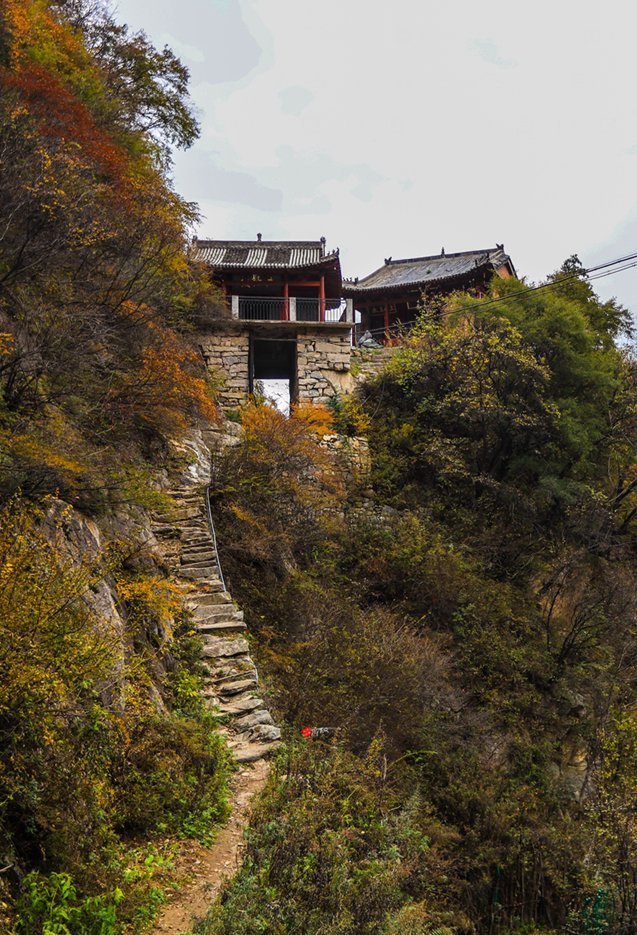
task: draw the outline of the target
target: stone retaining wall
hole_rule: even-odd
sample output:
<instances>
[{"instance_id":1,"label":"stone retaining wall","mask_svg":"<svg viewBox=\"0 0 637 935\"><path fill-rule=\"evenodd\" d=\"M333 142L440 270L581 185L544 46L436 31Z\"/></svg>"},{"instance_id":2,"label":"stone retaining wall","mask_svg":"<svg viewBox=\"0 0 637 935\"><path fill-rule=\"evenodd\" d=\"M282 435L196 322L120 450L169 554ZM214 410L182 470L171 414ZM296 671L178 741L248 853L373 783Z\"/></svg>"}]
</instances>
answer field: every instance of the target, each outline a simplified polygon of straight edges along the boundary
<instances>
[{"instance_id":1,"label":"stone retaining wall","mask_svg":"<svg viewBox=\"0 0 637 935\"><path fill-rule=\"evenodd\" d=\"M342 473L345 484L347 488L367 486L370 480L371 470L371 460L368 441L366 437L360 436L348 436L337 434L329 434L322 437L321 445L333 454Z\"/></svg>"}]
</instances>

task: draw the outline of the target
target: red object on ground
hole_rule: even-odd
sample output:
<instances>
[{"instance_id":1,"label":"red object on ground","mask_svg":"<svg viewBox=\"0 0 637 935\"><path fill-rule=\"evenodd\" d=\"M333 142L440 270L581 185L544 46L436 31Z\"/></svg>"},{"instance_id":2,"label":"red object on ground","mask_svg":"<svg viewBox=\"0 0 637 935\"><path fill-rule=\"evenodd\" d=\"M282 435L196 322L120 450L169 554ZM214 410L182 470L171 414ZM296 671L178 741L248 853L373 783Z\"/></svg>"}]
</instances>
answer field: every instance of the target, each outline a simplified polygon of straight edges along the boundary
<instances>
[{"instance_id":1,"label":"red object on ground","mask_svg":"<svg viewBox=\"0 0 637 935\"><path fill-rule=\"evenodd\" d=\"M301 734L306 738L310 738L311 737L313 732L311 727L303 727L301 730Z\"/></svg>"}]
</instances>

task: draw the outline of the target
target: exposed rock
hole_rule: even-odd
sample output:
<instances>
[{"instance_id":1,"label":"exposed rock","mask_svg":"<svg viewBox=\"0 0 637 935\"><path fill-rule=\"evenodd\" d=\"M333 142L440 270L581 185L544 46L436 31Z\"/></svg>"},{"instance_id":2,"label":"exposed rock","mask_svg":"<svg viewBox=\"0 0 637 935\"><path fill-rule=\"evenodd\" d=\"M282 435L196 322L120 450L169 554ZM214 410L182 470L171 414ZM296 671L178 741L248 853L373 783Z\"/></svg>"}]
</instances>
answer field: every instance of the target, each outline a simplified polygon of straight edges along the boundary
<instances>
[{"instance_id":1,"label":"exposed rock","mask_svg":"<svg viewBox=\"0 0 637 935\"><path fill-rule=\"evenodd\" d=\"M229 657L241 654L247 654L249 649L249 643L244 639L217 639L205 645L204 652L207 657Z\"/></svg>"}]
</instances>

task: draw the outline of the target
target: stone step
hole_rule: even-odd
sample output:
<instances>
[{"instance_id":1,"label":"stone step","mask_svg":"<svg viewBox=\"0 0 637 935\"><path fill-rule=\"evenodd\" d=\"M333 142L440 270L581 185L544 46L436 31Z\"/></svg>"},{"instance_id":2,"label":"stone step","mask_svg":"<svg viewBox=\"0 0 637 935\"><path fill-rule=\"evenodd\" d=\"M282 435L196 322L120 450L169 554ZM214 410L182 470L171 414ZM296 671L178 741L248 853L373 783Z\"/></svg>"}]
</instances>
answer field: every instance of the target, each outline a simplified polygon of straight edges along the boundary
<instances>
[{"instance_id":1,"label":"stone step","mask_svg":"<svg viewBox=\"0 0 637 935\"><path fill-rule=\"evenodd\" d=\"M189 591L186 596L191 610L203 604L213 604L226 603L232 600L228 591L224 591L223 586L219 578L215 577L215 580L203 585L201 592L197 586L202 584L202 581L197 581L196 585L190 585L196 589Z\"/></svg>"},{"instance_id":2,"label":"stone step","mask_svg":"<svg viewBox=\"0 0 637 935\"><path fill-rule=\"evenodd\" d=\"M270 713L265 708L247 713L243 716L234 718L231 723L232 728L238 732L242 732L247 730L251 730L260 725L275 725Z\"/></svg>"},{"instance_id":3,"label":"stone step","mask_svg":"<svg viewBox=\"0 0 637 935\"><path fill-rule=\"evenodd\" d=\"M209 634L229 635L235 632L239 633L247 628L246 624L242 621L223 621L219 622L214 622L198 624L195 628L202 636Z\"/></svg>"},{"instance_id":4,"label":"stone step","mask_svg":"<svg viewBox=\"0 0 637 935\"><path fill-rule=\"evenodd\" d=\"M203 622L207 620L213 620L220 615L215 611L224 611L231 614L237 613L241 613L232 602L225 601L221 603L209 604L193 604L187 603L187 608L190 612L195 622ZM243 616L237 619L243 620Z\"/></svg>"},{"instance_id":5,"label":"stone step","mask_svg":"<svg viewBox=\"0 0 637 935\"><path fill-rule=\"evenodd\" d=\"M210 689L216 692L224 684L247 678L254 679L254 685L256 689L258 682L258 675L253 660L247 655L226 659L218 659L214 658L206 659L210 682Z\"/></svg>"},{"instance_id":6,"label":"stone step","mask_svg":"<svg viewBox=\"0 0 637 935\"><path fill-rule=\"evenodd\" d=\"M279 728L271 724L257 724L254 728L238 733L234 741L229 741L230 748L233 749L235 744L239 744L243 742L261 742L266 743L281 740L281 732Z\"/></svg>"},{"instance_id":7,"label":"stone step","mask_svg":"<svg viewBox=\"0 0 637 935\"><path fill-rule=\"evenodd\" d=\"M201 568L207 567L216 569L216 559L203 559L195 557L196 558L185 561L182 557L180 569L180 573L186 569Z\"/></svg>"},{"instance_id":8,"label":"stone step","mask_svg":"<svg viewBox=\"0 0 637 935\"><path fill-rule=\"evenodd\" d=\"M243 611L239 610L234 610L228 603L223 606L228 608L223 614L205 614L201 616L193 616L192 622L196 628L214 626L218 623L222 623L226 626L232 626L243 627L247 624L243 618ZM213 610L210 607L206 610Z\"/></svg>"},{"instance_id":9,"label":"stone step","mask_svg":"<svg viewBox=\"0 0 637 935\"><path fill-rule=\"evenodd\" d=\"M230 612L240 612L238 607L231 598L229 600L204 602L199 601L193 602L191 609L196 617L213 616ZM229 592L217 591L212 596L223 595Z\"/></svg>"},{"instance_id":10,"label":"stone step","mask_svg":"<svg viewBox=\"0 0 637 935\"><path fill-rule=\"evenodd\" d=\"M219 710L220 716L233 716L238 717L264 708L264 700L247 692L241 695L233 697L230 701L226 702L219 701Z\"/></svg>"},{"instance_id":11,"label":"stone step","mask_svg":"<svg viewBox=\"0 0 637 935\"><path fill-rule=\"evenodd\" d=\"M195 548L188 548L183 550L180 556L180 560L183 565L190 561L203 560L207 559L216 563L216 553L209 543L206 545Z\"/></svg>"},{"instance_id":12,"label":"stone step","mask_svg":"<svg viewBox=\"0 0 637 935\"><path fill-rule=\"evenodd\" d=\"M211 568L209 563L202 567L180 567L179 572L180 576L190 578L195 580L200 579L198 583L202 583L207 580L212 583L217 581L220 585L220 580L211 574Z\"/></svg>"},{"instance_id":13,"label":"stone step","mask_svg":"<svg viewBox=\"0 0 637 935\"><path fill-rule=\"evenodd\" d=\"M211 614L200 616L194 616L193 622L196 628L219 624L245 626L245 622L242 612L236 611L229 609L227 612L219 614Z\"/></svg>"},{"instance_id":14,"label":"stone step","mask_svg":"<svg viewBox=\"0 0 637 935\"><path fill-rule=\"evenodd\" d=\"M186 549L197 549L210 548L212 541L209 533L204 534L197 532L197 534L193 536L185 536L183 540L185 550Z\"/></svg>"},{"instance_id":15,"label":"stone step","mask_svg":"<svg viewBox=\"0 0 637 935\"><path fill-rule=\"evenodd\" d=\"M174 507L162 513L155 513L154 516L158 522L173 522L177 520L187 520L200 515L200 510L198 506L190 506L186 504L176 504Z\"/></svg>"},{"instance_id":16,"label":"stone step","mask_svg":"<svg viewBox=\"0 0 637 935\"><path fill-rule=\"evenodd\" d=\"M212 674L209 678L209 692L217 695L223 686L239 680L254 680L254 688L257 688L258 678L255 668L250 657L244 655L230 658L209 658L204 656L204 662L211 663Z\"/></svg>"},{"instance_id":17,"label":"stone step","mask_svg":"<svg viewBox=\"0 0 637 935\"><path fill-rule=\"evenodd\" d=\"M217 600L207 600L203 601L199 599L193 602L192 608L196 616L212 616L229 612L240 612L238 606L232 599L230 594L221 590L213 592L205 596L212 598L218 597L223 599Z\"/></svg>"},{"instance_id":18,"label":"stone step","mask_svg":"<svg viewBox=\"0 0 637 935\"><path fill-rule=\"evenodd\" d=\"M191 530L194 534L191 536L187 536L187 531L182 529L177 537L182 544L182 550L186 551L206 546L210 548L211 542L210 538L206 530L199 529Z\"/></svg>"},{"instance_id":19,"label":"stone step","mask_svg":"<svg viewBox=\"0 0 637 935\"><path fill-rule=\"evenodd\" d=\"M237 695L249 689L252 690L257 687L257 682L255 678L247 678L243 679L239 679L218 685L217 694L223 697L228 697Z\"/></svg>"},{"instance_id":20,"label":"stone step","mask_svg":"<svg viewBox=\"0 0 637 935\"><path fill-rule=\"evenodd\" d=\"M208 535L193 537L184 542L183 551L200 551L204 549L213 550L213 543L211 537Z\"/></svg>"},{"instance_id":21,"label":"stone step","mask_svg":"<svg viewBox=\"0 0 637 935\"><path fill-rule=\"evenodd\" d=\"M244 743L236 745L232 750L233 759L238 763L252 763L272 755L279 747L280 744L276 742L271 744L255 743Z\"/></svg>"},{"instance_id":22,"label":"stone step","mask_svg":"<svg viewBox=\"0 0 637 935\"><path fill-rule=\"evenodd\" d=\"M197 605L193 612L194 621L233 619L244 620L244 613L238 609L234 603L219 604Z\"/></svg>"},{"instance_id":23,"label":"stone step","mask_svg":"<svg viewBox=\"0 0 637 935\"><path fill-rule=\"evenodd\" d=\"M243 611L240 611L237 605L232 600L226 601L221 602L207 603L197 603L194 608L194 616L199 618L211 616L222 616L228 613L239 613L243 619ZM221 594L224 592L215 592Z\"/></svg>"},{"instance_id":24,"label":"stone step","mask_svg":"<svg viewBox=\"0 0 637 935\"><path fill-rule=\"evenodd\" d=\"M212 591L190 593L188 596L189 607L200 606L218 606L227 603L233 603L232 598L229 592L223 590L221 586L221 582L219 582L219 589Z\"/></svg>"},{"instance_id":25,"label":"stone step","mask_svg":"<svg viewBox=\"0 0 637 935\"><path fill-rule=\"evenodd\" d=\"M240 638L233 639L225 638L210 638L205 644L203 650L205 658L227 658L242 655L247 655L249 652L249 645L246 639Z\"/></svg>"},{"instance_id":26,"label":"stone step","mask_svg":"<svg viewBox=\"0 0 637 935\"><path fill-rule=\"evenodd\" d=\"M224 606L233 602L227 591L224 591L220 581L215 584L208 584L205 591L196 591L194 595L192 590L188 591L185 596L188 609L192 611L196 608L205 606L212 607ZM197 581L195 585L201 585L202 581ZM187 583L192 587L192 582Z\"/></svg>"},{"instance_id":27,"label":"stone step","mask_svg":"<svg viewBox=\"0 0 637 935\"><path fill-rule=\"evenodd\" d=\"M236 605L230 596L227 591L215 591L213 594L204 594L205 600L192 600L189 594L186 604L188 610L193 611L198 607L204 609L210 610L214 607L222 608L223 607L236 607Z\"/></svg>"}]
</instances>

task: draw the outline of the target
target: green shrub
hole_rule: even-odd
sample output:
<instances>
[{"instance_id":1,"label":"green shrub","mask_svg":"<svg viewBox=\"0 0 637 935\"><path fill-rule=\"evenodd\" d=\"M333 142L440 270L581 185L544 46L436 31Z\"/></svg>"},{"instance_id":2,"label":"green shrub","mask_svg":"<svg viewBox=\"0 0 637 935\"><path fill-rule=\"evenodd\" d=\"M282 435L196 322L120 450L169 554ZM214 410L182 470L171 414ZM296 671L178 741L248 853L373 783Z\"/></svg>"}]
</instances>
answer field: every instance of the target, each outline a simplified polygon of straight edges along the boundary
<instances>
[{"instance_id":1,"label":"green shrub","mask_svg":"<svg viewBox=\"0 0 637 935\"><path fill-rule=\"evenodd\" d=\"M385 756L380 742L373 742L365 758L360 760L331 745L310 742L295 746L279 760L267 792L259 804L247 838L246 862L225 892L222 901L198 931L210 935L250 935L257 932L280 933L338 933L356 935L382 931L385 919L414 897L428 892L428 864L437 860L426 820L415 802L413 808L395 811L396 786L387 777Z\"/></svg>"},{"instance_id":2,"label":"green shrub","mask_svg":"<svg viewBox=\"0 0 637 935\"><path fill-rule=\"evenodd\" d=\"M117 916L117 907L123 898L122 890L117 889L110 895L81 898L71 877L64 873L53 873L46 877L34 871L26 877L23 886L23 893L17 905L18 919L15 929L19 935L113 935L118 931Z\"/></svg>"},{"instance_id":3,"label":"green shrub","mask_svg":"<svg viewBox=\"0 0 637 935\"><path fill-rule=\"evenodd\" d=\"M209 840L214 826L228 815L227 793L228 757L224 741L209 723L176 717L156 716L143 718L131 725L131 731L115 773L114 822L119 832L175 834Z\"/></svg>"}]
</instances>

